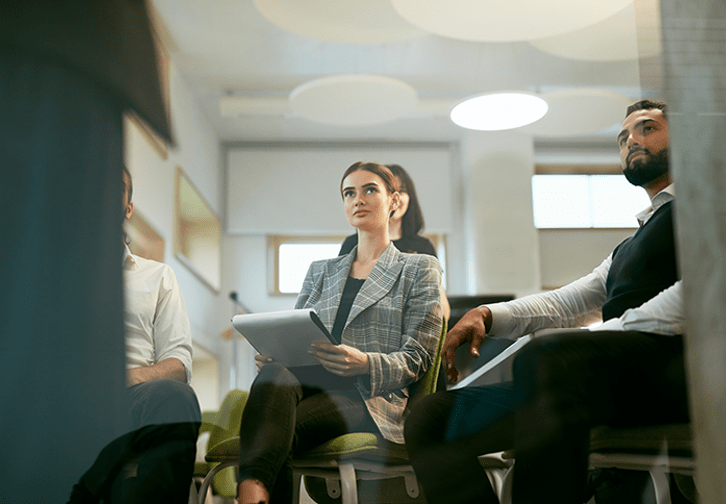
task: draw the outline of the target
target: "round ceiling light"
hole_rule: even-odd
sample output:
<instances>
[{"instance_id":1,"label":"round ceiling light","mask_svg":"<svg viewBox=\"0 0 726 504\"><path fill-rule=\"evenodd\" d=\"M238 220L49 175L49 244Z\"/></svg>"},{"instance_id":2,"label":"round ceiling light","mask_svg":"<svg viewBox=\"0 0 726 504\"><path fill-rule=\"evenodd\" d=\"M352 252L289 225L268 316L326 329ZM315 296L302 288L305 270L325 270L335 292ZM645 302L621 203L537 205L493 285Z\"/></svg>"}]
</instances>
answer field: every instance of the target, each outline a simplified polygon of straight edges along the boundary
<instances>
[{"instance_id":1,"label":"round ceiling light","mask_svg":"<svg viewBox=\"0 0 726 504\"><path fill-rule=\"evenodd\" d=\"M427 35L427 32L420 30L404 20L395 12L389 0L327 0L253 0L257 10L272 23L290 32L325 41L348 43L378 43L393 42Z\"/></svg>"},{"instance_id":2,"label":"round ceiling light","mask_svg":"<svg viewBox=\"0 0 726 504\"><path fill-rule=\"evenodd\" d=\"M310 120L327 124L351 126L379 124L407 116L416 107L418 100L416 89L399 80L383 76L356 74L325 77L307 82L295 88L289 96L290 108L295 114Z\"/></svg>"},{"instance_id":3,"label":"round ceiling light","mask_svg":"<svg viewBox=\"0 0 726 504\"><path fill-rule=\"evenodd\" d=\"M517 91L518 92L500 92L483 94L468 99L454 106L450 115L451 119L455 124L468 129L490 131L511 129L520 127L537 121L547 113L548 107L547 102L536 94Z\"/></svg>"},{"instance_id":4,"label":"round ceiling light","mask_svg":"<svg viewBox=\"0 0 726 504\"><path fill-rule=\"evenodd\" d=\"M589 26L607 18L630 4L632 0L602 0L595 2L579 0L426 0L392 0L393 7L401 16L415 26L439 35L462 40L486 42L503 42L524 41L554 36Z\"/></svg>"}]
</instances>

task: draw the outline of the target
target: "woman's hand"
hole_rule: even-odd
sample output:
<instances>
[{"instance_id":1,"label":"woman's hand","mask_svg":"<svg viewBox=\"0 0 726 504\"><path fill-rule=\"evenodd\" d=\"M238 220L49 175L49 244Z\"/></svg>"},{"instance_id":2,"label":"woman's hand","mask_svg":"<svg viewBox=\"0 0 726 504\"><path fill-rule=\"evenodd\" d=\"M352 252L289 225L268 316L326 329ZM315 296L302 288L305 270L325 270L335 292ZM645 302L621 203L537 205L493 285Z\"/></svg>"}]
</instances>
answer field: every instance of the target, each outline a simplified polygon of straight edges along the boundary
<instances>
[{"instance_id":1,"label":"woman's hand","mask_svg":"<svg viewBox=\"0 0 726 504\"><path fill-rule=\"evenodd\" d=\"M323 366L327 371L340 376L352 376L365 374L369 374L369 360L367 354L353 347L346 345L335 345L328 343L316 343L311 345L308 352L315 357Z\"/></svg>"},{"instance_id":2,"label":"woman's hand","mask_svg":"<svg viewBox=\"0 0 726 504\"><path fill-rule=\"evenodd\" d=\"M273 359L269 356L257 353L254 357L257 370L258 374L263 365L264 365L268 363L273 362Z\"/></svg>"}]
</instances>

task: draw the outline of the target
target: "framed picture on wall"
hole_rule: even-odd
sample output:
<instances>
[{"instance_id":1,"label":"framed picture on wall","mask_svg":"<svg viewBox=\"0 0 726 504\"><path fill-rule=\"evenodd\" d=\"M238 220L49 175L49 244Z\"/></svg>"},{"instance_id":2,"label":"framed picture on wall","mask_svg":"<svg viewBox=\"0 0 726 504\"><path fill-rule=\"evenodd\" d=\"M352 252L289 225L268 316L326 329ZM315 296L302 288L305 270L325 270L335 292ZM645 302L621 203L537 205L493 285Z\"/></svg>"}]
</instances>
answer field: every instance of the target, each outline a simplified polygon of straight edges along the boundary
<instances>
[{"instance_id":1,"label":"framed picture on wall","mask_svg":"<svg viewBox=\"0 0 726 504\"><path fill-rule=\"evenodd\" d=\"M220 220L181 168L177 166L176 177L176 191L174 221L174 256L214 292L218 293L221 285L221 239L222 229Z\"/></svg>"}]
</instances>

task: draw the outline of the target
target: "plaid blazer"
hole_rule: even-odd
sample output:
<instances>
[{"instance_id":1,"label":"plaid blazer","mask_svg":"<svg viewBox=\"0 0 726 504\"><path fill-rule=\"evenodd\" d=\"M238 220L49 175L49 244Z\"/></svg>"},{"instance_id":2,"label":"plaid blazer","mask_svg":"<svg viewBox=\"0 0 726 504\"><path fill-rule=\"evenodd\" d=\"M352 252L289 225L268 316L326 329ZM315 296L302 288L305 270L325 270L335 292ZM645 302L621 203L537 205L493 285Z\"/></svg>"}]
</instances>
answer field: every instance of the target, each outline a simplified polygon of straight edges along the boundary
<instances>
[{"instance_id":1,"label":"plaid blazer","mask_svg":"<svg viewBox=\"0 0 726 504\"><path fill-rule=\"evenodd\" d=\"M364 283L354 300L342 333L341 343L354 347L368 354L371 374L358 377L357 387L371 415L386 440L403 444L403 422L408 400L408 385L420 379L430 366L438 343L443 317L440 297L441 267L434 256L400 253L393 244L389 244ZM312 262L296 302L295 308L314 308L328 330L332 329L346 280L356 255L357 247L348 254L331 259Z\"/></svg>"}]
</instances>

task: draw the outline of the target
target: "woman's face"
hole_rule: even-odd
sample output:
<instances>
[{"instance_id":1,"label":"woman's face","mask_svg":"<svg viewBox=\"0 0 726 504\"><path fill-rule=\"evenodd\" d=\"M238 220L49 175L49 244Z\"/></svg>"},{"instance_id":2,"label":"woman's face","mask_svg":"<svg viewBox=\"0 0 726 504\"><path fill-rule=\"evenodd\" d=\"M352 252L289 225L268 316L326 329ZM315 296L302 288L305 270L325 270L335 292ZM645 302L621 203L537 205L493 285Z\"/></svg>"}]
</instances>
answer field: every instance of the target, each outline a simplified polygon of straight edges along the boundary
<instances>
[{"instance_id":1,"label":"woman's face","mask_svg":"<svg viewBox=\"0 0 726 504\"><path fill-rule=\"evenodd\" d=\"M388 193L384 181L377 174L364 170L358 170L349 174L343 181L342 193L346 215L350 224L355 227L364 230L387 229L390 212L398 205L398 193L392 194Z\"/></svg>"},{"instance_id":2,"label":"woman's face","mask_svg":"<svg viewBox=\"0 0 726 504\"><path fill-rule=\"evenodd\" d=\"M391 218L392 221L400 221L407 211L409 206L410 201L410 197L408 193L400 190L401 186L401 181L399 177L394 177L394 181L396 185L399 189L399 193L400 197L398 206Z\"/></svg>"}]
</instances>

